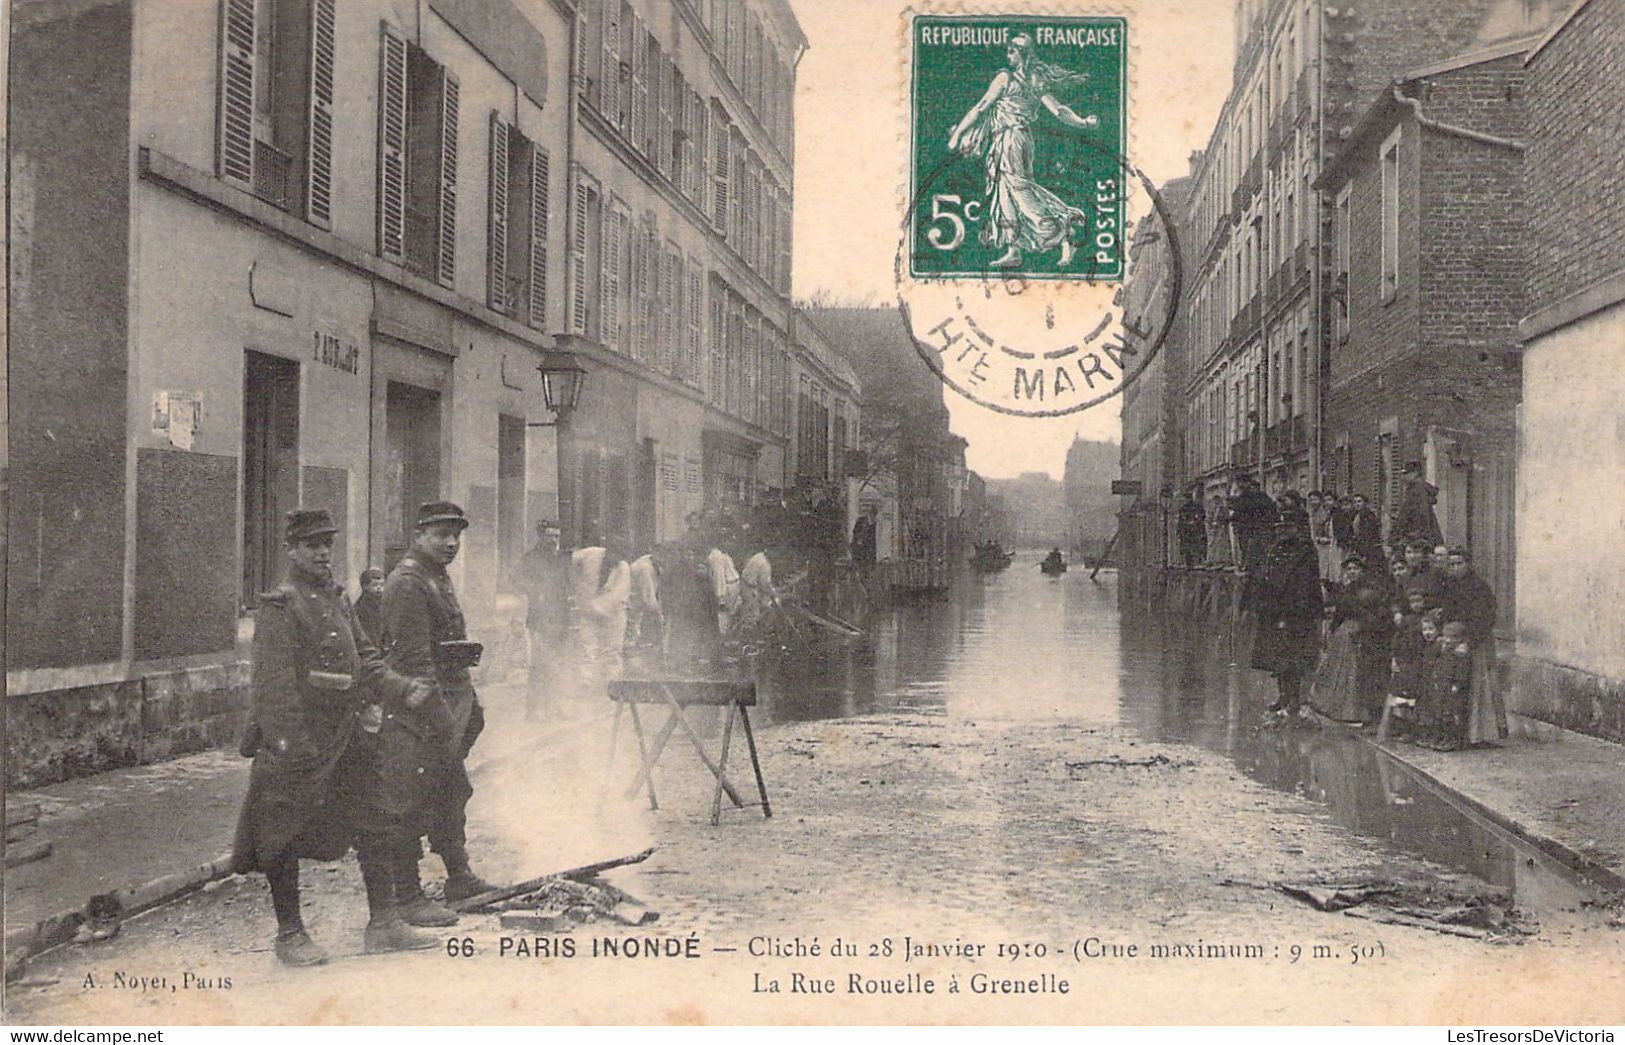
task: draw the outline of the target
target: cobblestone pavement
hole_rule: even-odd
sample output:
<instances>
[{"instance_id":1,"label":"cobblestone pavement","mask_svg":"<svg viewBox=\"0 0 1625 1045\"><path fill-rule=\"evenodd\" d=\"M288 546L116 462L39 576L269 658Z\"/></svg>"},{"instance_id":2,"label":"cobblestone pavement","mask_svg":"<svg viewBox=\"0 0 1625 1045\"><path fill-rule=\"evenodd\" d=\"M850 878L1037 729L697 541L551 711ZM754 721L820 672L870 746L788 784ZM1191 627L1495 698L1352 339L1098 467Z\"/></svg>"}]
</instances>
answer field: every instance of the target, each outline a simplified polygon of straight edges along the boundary
<instances>
[{"instance_id":1,"label":"cobblestone pavement","mask_svg":"<svg viewBox=\"0 0 1625 1045\"><path fill-rule=\"evenodd\" d=\"M720 827L709 826L710 775L676 739L657 778L661 809L604 795L603 748L587 743L504 759L478 780L472 827L478 869L512 880L657 845L653 859L608 877L663 914L646 930L588 925L552 938L503 933L494 916L466 917L441 950L401 956L358 956L363 904L355 862L306 866L307 923L336 959L321 970L283 969L269 951L273 923L262 879L235 879L127 924L117 940L47 954L6 995L12 1020L53 1023L723 1021L1352 1022L1619 1022L1625 1015L1620 935L1586 911L1554 907L1522 942L1489 942L1321 912L1269 888L1274 881L1374 879L1471 892L1482 884L1344 832L1310 801L1249 782L1221 757L1192 746L1147 743L1127 728L1070 718L975 719L920 711L774 726L759 733L774 817L726 809ZM742 745L730 760L730 779L749 790ZM624 756L614 775L619 787L632 777Z\"/></svg>"}]
</instances>

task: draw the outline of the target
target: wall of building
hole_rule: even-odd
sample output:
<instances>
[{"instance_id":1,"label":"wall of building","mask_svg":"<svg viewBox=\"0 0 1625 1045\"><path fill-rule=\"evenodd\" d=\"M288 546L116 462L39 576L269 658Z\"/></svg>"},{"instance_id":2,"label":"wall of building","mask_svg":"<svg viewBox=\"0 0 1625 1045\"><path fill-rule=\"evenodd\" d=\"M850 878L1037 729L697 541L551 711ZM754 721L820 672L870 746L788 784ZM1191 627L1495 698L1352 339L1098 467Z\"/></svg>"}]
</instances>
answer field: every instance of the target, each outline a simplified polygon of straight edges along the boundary
<instances>
[{"instance_id":1,"label":"wall of building","mask_svg":"<svg viewBox=\"0 0 1625 1045\"><path fill-rule=\"evenodd\" d=\"M1531 188L1527 218L1533 254L1530 267L1529 308L1533 312L1617 272L1625 255L1625 154L1617 147L1625 133L1625 110L1615 103L1617 93L1600 87L1620 83L1625 73L1625 0L1590 0L1529 60L1528 107L1528 182Z\"/></svg>"},{"instance_id":2,"label":"wall of building","mask_svg":"<svg viewBox=\"0 0 1625 1045\"><path fill-rule=\"evenodd\" d=\"M1523 362L1523 401L1519 430L1517 655L1514 659L1513 709L1547 720L1625 742L1625 654L1617 638L1625 629L1625 561L1619 534L1625 530L1625 503L1617 494L1617 478L1625 467L1625 396L1618 377L1618 347L1625 339L1625 162L1616 144L1625 130L1625 115L1599 84L1618 82L1625 53L1625 1L1593 0L1577 5L1526 61L1529 126L1525 178L1531 258Z\"/></svg>"},{"instance_id":3,"label":"wall of building","mask_svg":"<svg viewBox=\"0 0 1625 1045\"><path fill-rule=\"evenodd\" d=\"M8 671L60 668L120 658L124 625L126 492L131 479L124 445L129 221L130 3L106 3L66 9L58 5L14 14L11 60L8 392L11 412L6 660Z\"/></svg>"}]
</instances>

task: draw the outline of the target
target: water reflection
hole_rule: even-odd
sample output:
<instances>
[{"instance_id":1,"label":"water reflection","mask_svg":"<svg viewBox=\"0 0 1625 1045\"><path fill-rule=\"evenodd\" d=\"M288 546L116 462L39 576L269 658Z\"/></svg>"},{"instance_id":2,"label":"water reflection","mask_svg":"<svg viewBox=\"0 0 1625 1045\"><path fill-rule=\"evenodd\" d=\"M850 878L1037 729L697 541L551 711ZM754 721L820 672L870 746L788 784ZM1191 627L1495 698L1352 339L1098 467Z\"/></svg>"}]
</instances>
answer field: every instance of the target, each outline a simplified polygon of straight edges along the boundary
<instances>
[{"instance_id":1,"label":"water reflection","mask_svg":"<svg viewBox=\"0 0 1625 1045\"><path fill-rule=\"evenodd\" d=\"M1105 571L1093 582L1082 569L1051 579L1040 574L1030 553L999 575L964 578L951 599L897 607L873 616L863 637L847 641L823 634L759 665L761 716L769 721L793 722L897 710L991 719L1061 719L1128 726L1150 740L1191 743L1226 755L1249 779L1320 803L1335 821L1362 835L1456 868L1515 892L1524 907L1570 907L1583 895L1566 873L1486 822L1442 799L1423 778L1337 727L1265 727L1263 711L1275 695L1267 675L1231 665L1230 636L1202 624L1118 611L1115 575Z\"/></svg>"}]
</instances>

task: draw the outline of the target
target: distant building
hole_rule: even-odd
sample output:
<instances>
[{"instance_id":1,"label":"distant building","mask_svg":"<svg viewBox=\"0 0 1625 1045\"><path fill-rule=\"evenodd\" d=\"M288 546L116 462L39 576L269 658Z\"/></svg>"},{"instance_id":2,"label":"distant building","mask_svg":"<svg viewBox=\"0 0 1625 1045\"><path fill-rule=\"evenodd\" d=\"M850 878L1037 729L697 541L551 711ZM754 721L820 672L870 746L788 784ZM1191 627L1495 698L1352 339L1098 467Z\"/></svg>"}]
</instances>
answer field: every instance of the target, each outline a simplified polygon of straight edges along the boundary
<instances>
[{"instance_id":1,"label":"distant building","mask_svg":"<svg viewBox=\"0 0 1625 1045\"><path fill-rule=\"evenodd\" d=\"M1110 493L1111 482L1120 476L1121 447L1117 443L1086 440L1075 436L1068 448L1062 482L1065 497L1067 526L1067 546L1074 550L1091 554L1099 552L1111 538L1118 525L1119 499Z\"/></svg>"},{"instance_id":2,"label":"distant building","mask_svg":"<svg viewBox=\"0 0 1625 1045\"><path fill-rule=\"evenodd\" d=\"M816 308L805 310L812 323L851 365L861 387L861 455L853 459L849 477L856 481L857 504L874 503L883 509L889 498L896 506L896 524L890 550L901 563L912 563L909 583L922 588L946 585L949 568L961 558L963 492L969 477L965 467L965 440L952 432L942 385L921 358L897 310L889 308ZM880 554L888 554L884 542Z\"/></svg>"},{"instance_id":3,"label":"distant building","mask_svg":"<svg viewBox=\"0 0 1625 1045\"><path fill-rule=\"evenodd\" d=\"M1523 340L1523 400L1519 427L1517 593L1513 710L1619 741L1625 739L1625 542L1625 499L1620 494L1621 464L1625 458L1625 384L1620 375L1620 346L1625 343L1625 151L1625 112L1617 99L1625 47L1625 0L1585 0L1576 4L1526 53L1528 146L1524 169L1524 216L1529 251L1526 308L1518 333Z\"/></svg>"},{"instance_id":4,"label":"distant building","mask_svg":"<svg viewBox=\"0 0 1625 1045\"><path fill-rule=\"evenodd\" d=\"M1009 512L1011 529L1009 539L1014 547L1029 548L1069 547L1070 526L1065 491L1063 484L1045 472L1025 472L1014 478L986 478L988 492L1001 498Z\"/></svg>"}]
</instances>

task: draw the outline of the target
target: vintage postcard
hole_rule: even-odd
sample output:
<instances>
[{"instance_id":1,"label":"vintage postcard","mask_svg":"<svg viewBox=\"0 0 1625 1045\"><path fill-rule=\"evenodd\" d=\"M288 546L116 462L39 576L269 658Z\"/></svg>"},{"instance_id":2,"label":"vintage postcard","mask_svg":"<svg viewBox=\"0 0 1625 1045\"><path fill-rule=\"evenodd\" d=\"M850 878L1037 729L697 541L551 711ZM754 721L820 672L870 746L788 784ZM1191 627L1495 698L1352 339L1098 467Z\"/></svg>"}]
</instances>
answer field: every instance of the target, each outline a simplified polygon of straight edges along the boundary
<instances>
[{"instance_id":1,"label":"vintage postcard","mask_svg":"<svg viewBox=\"0 0 1625 1045\"><path fill-rule=\"evenodd\" d=\"M19 0L0 8L7 50L4 484L5 831L3 1020L9 1025L1384 1025L1535 1028L1550 1041L1608 1041L1625 1016L1624 382L1616 358L1625 329L1625 0Z\"/></svg>"}]
</instances>

